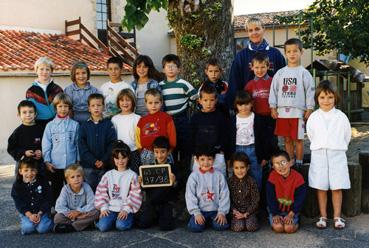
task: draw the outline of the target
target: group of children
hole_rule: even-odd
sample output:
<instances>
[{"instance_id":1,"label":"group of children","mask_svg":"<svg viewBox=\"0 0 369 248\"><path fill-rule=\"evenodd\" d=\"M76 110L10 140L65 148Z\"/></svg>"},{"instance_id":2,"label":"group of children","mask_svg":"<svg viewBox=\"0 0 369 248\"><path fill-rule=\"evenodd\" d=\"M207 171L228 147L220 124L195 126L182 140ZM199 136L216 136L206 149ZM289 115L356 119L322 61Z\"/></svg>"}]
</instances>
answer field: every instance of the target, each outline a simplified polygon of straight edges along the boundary
<instances>
[{"instance_id":1,"label":"group of children","mask_svg":"<svg viewBox=\"0 0 369 248\"><path fill-rule=\"evenodd\" d=\"M161 62L166 79L158 83L162 76L156 71L150 58L144 55L139 55L133 67L134 81L130 84L121 80L122 62L118 57L109 58L107 68L111 81L103 84L99 91L89 83L90 72L86 63L80 62L73 65L71 72L72 84L63 90L51 80L53 65L50 59L43 57L34 64L38 78L27 91L25 100L18 105L18 112L22 123L9 138L8 151L17 162L17 178L12 190L12 196L21 217L21 234L36 232L43 233L52 229L56 232L80 231L95 223L100 231L131 229L134 223L141 228L147 228L157 222L161 230L171 230L175 228L173 212L174 202L183 196L180 191L185 188L186 205L191 217L187 226L191 231L200 232L209 223L215 230L254 231L259 228L257 214L260 208L261 192L265 191L270 224L274 231L292 233L297 231L301 211L306 193L306 186L303 178L298 171L302 164L305 121L312 152L309 173L309 186L318 189L318 199L321 216L316 224L318 228L327 228L327 190L332 190L335 228L342 228L346 225L341 217L342 189L350 188L350 183L345 152L350 140L350 125L346 116L334 107L340 99L333 84L328 81L321 82L315 92L315 84L310 74L299 63L302 52L302 42L297 39L289 39L284 48L288 65L277 72L273 78L268 75L269 59L264 53L257 53L250 63L256 77L247 83L245 89L236 94L233 115L225 101L228 84L221 80L222 72L220 64L214 59L209 60L204 71L208 78L197 91L189 82L179 78L181 64L179 58L172 54L166 55ZM171 181L173 186L145 189L140 186L142 179L138 174L140 165L170 164L172 168ZM277 136L283 136L286 152L279 150ZM273 169L267 179L263 176L263 169L271 165ZM197 101L197 110L190 118L188 108ZM52 206L56 212L53 222L50 216ZM320 108L312 113L316 103ZM294 154L296 144L296 160Z\"/></svg>"}]
</instances>

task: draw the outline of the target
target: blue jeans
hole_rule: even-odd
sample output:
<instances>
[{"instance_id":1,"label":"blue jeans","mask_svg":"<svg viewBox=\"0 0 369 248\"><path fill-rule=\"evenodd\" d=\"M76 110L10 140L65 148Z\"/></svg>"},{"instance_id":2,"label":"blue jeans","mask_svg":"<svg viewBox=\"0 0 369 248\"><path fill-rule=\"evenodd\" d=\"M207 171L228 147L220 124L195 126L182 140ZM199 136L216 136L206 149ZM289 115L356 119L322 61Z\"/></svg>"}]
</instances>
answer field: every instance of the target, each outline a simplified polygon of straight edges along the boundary
<instances>
[{"instance_id":1,"label":"blue jeans","mask_svg":"<svg viewBox=\"0 0 369 248\"><path fill-rule=\"evenodd\" d=\"M214 220L217 215L217 211L213 211L205 212L201 211L201 214L204 216L205 220L205 224L202 225L198 224L195 223L195 217L196 216L192 215L188 225L189 230L193 232L201 232L205 229L206 225L206 223L211 223L211 225L214 230L221 231L225 230L229 228L229 224L227 223L223 225L218 224L215 220Z\"/></svg>"},{"instance_id":2,"label":"blue jeans","mask_svg":"<svg viewBox=\"0 0 369 248\"><path fill-rule=\"evenodd\" d=\"M113 229L114 222L115 224L116 229L123 231L131 229L133 225L133 214L131 213L130 212L125 220L121 220L117 218L119 213L120 212L116 212L110 211L110 213L106 216L101 218L96 224L96 226L100 231L105 232L110 230Z\"/></svg>"},{"instance_id":3,"label":"blue jeans","mask_svg":"<svg viewBox=\"0 0 369 248\"><path fill-rule=\"evenodd\" d=\"M242 146L236 145L236 152L242 152L246 154L249 158L250 162L250 174L255 180L257 184L259 192L261 192L262 184L262 168L260 164L258 164L256 155L255 151L255 147L252 143L252 145Z\"/></svg>"},{"instance_id":4,"label":"blue jeans","mask_svg":"<svg viewBox=\"0 0 369 248\"><path fill-rule=\"evenodd\" d=\"M47 214L43 214L39 223L36 224L31 221L28 217L22 214L20 214L21 222L20 224L21 228L21 234L24 235L30 234L36 232L36 231L41 234L49 232L53 227L53 221L49 218Z\"/></svg>"}]
</instances>

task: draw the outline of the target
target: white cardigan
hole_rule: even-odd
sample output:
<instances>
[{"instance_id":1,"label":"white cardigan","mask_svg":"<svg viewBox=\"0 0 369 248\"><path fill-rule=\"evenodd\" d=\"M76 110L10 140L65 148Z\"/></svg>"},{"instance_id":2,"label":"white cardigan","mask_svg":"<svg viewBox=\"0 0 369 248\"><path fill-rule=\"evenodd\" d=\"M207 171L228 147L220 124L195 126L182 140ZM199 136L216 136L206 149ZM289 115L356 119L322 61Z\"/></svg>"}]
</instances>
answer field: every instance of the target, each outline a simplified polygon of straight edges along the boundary
<instances>
[{"instance_id":1,"label":"white cardigan","mask_svg":"<svg viewBox=\"0 0 369 248\"><path fill-rule=\"evenodd\" d=\"M346 151L351 138L351 128L350 123L346 115L341 111L334 108L326 113L320 109L317 110L312 113L307 122L307 134L310 141L311 142L310 147L311 150L326 149L337 150L341 150Z\"/></svg>"}]
</instances>

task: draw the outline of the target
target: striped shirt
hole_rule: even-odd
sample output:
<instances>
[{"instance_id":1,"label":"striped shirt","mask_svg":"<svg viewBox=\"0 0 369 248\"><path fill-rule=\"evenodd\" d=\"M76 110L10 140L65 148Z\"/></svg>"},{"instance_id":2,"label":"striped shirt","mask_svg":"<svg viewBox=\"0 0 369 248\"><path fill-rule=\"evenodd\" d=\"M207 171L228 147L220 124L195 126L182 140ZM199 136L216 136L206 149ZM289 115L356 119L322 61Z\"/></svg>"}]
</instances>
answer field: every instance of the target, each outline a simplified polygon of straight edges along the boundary
<instances>
[{"instance_id":1,"label":"striped shirt","mask_svg":"<svg viewBox=\"0 0 369 248\"><path fill-rule=\"evenodd\" d=\"M169 82L165 80L159 83L160 87L161 87L165 106L165 110L168 114L172 115L180 113L184 111L188 108L189 101L195 101L197 97L197 92L195 88L188 82L182 79L177 79L177 80Z\"/></svg>"},{"instance_id":2,"label":"striped shirt","mask_svg":"<svg viewBox=\"0 0 369 248\"><path fill-rule=\"evenodd\" d=\"M103 211L107 210L115 212L125 211L128 213L136 213L139 209L141 205L142 201L141 189L138 180L136 173L129 169L122 171L118 171L114 169L105 173L96 189L95 200L95 207L100 210Z\"/></svg>"}]
</instances>

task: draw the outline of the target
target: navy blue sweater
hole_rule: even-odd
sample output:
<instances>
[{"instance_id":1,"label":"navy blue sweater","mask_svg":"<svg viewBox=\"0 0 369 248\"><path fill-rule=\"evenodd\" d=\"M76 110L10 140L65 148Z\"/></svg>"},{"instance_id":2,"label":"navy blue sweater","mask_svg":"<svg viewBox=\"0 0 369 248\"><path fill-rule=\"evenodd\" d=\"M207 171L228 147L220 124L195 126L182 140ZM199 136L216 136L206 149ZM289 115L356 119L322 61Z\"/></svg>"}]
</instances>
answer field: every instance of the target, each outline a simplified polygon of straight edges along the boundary
<instances>
[{"instance_id":1,"label":"navy blue sweater","mask_svg":"<svg viewBox=\"0 0 369 248\"><path fill-rule=\"evenodd\" d=\"M36 214L40 211L49 214L51 207L51 201L52 197L49 183L43 177L38 177L35 182L31 183L25 183L21 180L16 180L12 188L11 195L14 200L16 208L18 212L24 215L29 210L32 214Z\"/></svg>"},{"instance_id":2,"label":"navy blue sweater","mask_svg":"<svg viewBox=\"0 0 369 248\"><path fill-rule=\"evenodd\" d=\"M87 122L83 122L79 130L79 147L80 159L81 165L85 168L96 168L94 163L98 160L103 161L105 170L111 168L111 154L112 146L113 142L117 140L117 135L114 127L112 123L109 119L104 119L95 124L90 118Z\"/></svg>"},{"instance_id":3,"label":"navy blue sweater","mask_svg":"<svg viewBox=\"0 0 369 248\"><path fill-rule=\"evenodd\" d=\"M272 77L276 72L276 71L284 67L286 64L284 57L278 49L269 46L267 50L260 51L250 50L248 46L237 54L232 64L229 76L229 86L226 99L229 107L231 109L233 108L234 100L237 91L243 90L247 82L254 78L254 74L251 68L251 61L256 52L262 52L267 53L270 63L268 74Z\"/></svg>"}]
</instances>

